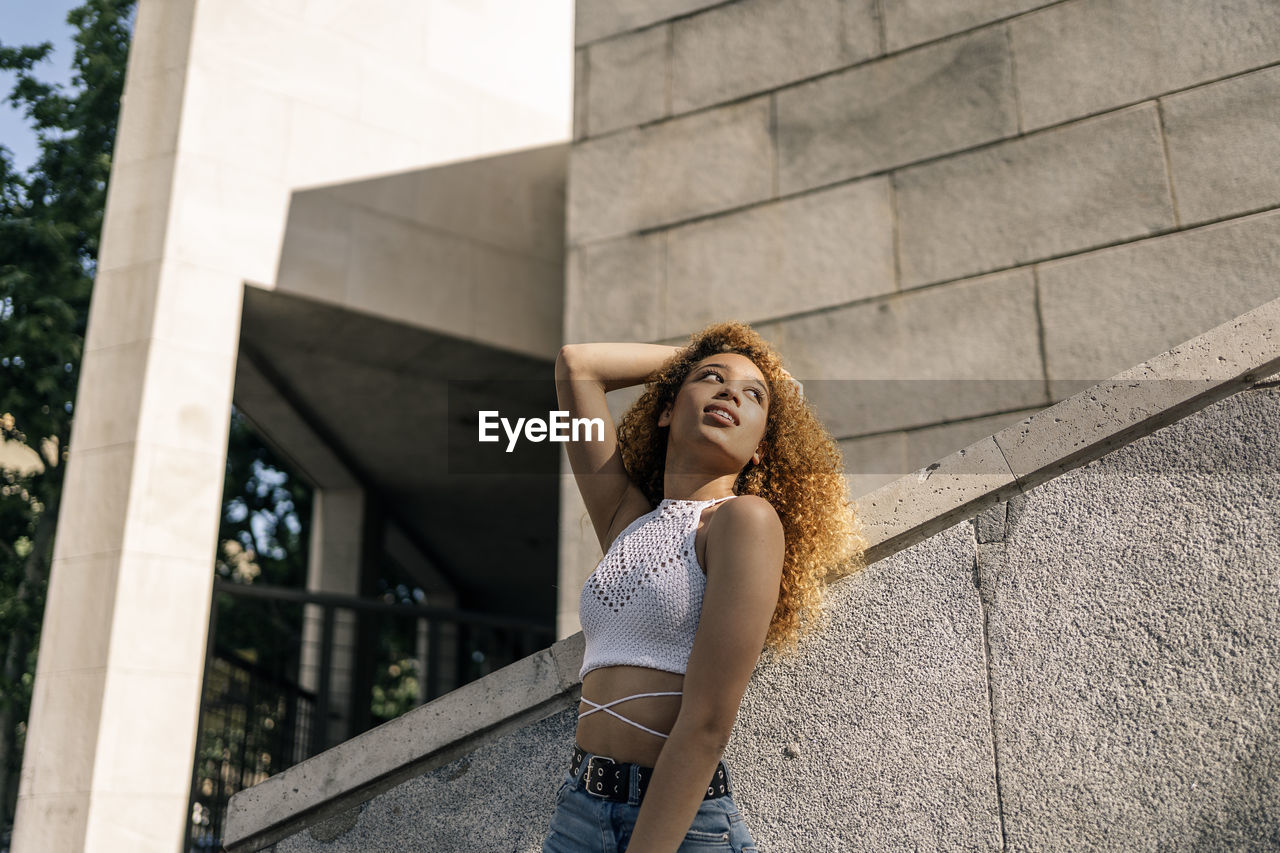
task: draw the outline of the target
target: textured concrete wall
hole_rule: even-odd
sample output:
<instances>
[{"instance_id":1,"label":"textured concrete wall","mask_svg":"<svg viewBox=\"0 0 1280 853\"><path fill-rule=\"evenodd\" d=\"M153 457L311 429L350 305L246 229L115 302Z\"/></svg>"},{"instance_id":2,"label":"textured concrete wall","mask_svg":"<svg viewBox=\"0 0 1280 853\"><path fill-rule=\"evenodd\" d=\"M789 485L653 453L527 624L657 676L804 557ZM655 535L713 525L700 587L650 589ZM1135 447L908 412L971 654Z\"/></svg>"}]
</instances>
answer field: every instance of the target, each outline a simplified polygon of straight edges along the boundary
<instances>
[{"instance_id":1,"label":"textured concrete wall","mask_svg":"<svg viewBox=\"0 0 1280 853\"><path fill-rule=\"evenodd\" d=\"M1280 601L1280 388L1243 392L1033 491L1024 501L996 507L979 517L978 564L987 622L996 757L1005 835L1011 850L1263 850L1280 846L1280 641L1275 630Z\"/></svg>"},{"instance_id":2,"label":"textured concrete wall","mask_svg":"<svg viewBox=\"0 0 1280 853\"><path fill-rule=\"evenodd\" d=\"M797 377L840 381L817 403L848 455L854 494L862 494L1072 393L1063 382L1102 379L1280 295L1272 270L1280 259L1280 155L1274 106L1280 87L1280 7L1268 0L1240 0L1227 12L1196 0L732 0L578 0L574 134L568 197L566 339L678 341L705 322L732 317L752 322L781 347ZM955 381L951 388L931 388L927 412L849 410L841 404L876 392L875 382L896 384L888 396L906 400L923 379ZM975 400L973 379L1016 381L1002 394Z\"/></svg>"},{"instance_id":3,"label":"textured concrete wall","mask_svg":"<svg viewBox=\"0 0 1280 853\"><path fill-rule=\"evenodd\" d=\"M828 603L833 622L797 663L762 662L747 689L726 759L736 773L737 799L761 848L778 853L819 849L900 850L1253 850L1280 844L1280 643L1274 631L1280 584L1280 387L1238 393L932 537L831 588ZM514 731L498 733L428 772L281 840L275 851L511 850L526 853L540 849L574 733L576 690L559 711Z\"/></svg>"}]
</instances>

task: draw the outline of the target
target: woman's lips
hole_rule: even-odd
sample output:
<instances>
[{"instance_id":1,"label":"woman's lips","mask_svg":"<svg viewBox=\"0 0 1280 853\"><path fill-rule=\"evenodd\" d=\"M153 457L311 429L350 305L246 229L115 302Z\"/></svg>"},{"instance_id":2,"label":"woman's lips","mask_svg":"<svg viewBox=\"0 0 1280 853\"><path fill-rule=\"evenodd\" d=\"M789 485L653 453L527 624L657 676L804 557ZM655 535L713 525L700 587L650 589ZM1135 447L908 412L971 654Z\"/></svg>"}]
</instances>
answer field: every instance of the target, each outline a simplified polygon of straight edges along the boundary
<instances>
[{"instance_id":1,"label":"woman's lips","mask_svg":"<svg viewBox=\"0 0 1280 853\"><path fill-rule=\"evenodd\" d=\"M709 408L704 410L704 414L712 419L716 422L725 425L736 425L732 419L724 410L716 408Z\"/></svg>"}]
</instances>

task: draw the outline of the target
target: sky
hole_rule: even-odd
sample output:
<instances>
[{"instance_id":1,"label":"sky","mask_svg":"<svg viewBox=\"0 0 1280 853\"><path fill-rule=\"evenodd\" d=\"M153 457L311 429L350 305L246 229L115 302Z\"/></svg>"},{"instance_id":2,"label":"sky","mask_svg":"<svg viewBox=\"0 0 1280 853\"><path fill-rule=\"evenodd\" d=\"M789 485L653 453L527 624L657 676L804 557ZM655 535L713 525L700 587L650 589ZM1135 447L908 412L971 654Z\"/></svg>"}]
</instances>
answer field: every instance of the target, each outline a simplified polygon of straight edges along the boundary
<instances>
[{"instance_id":1,"label":"sky","mask_svg":"<svg viewBox=\"0 0 1280 853\"><path fill-rule=\"evenodd\" d=\"M83 0L0 0L0 43L6 46L32 45L45 41L53 42L55 48L47 61L36 66L33 71L39 80L69 85L71 76L71 63L74 56L73 28L66 22L68 11L82 4ZM15 81L15 74L0 71L0 144L10 149L17 169L23 172L33 164L37 153L37 141L22 113L9 105L7 98Z\"/></svg>"}]
</instances>

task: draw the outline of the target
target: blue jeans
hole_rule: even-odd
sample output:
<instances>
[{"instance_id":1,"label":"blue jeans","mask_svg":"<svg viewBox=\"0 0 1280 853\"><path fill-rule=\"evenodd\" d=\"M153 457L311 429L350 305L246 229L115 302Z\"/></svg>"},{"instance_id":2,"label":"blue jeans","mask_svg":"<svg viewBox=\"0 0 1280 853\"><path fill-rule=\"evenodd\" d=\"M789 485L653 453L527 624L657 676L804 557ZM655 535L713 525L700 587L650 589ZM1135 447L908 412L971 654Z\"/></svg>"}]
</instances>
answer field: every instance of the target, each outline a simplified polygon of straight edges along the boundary
<instances>
[{"instance_id":1,"label":"blue jeans","mask_svg":"<svg viewBox=\"0 0 1280 853\"><path fill-rule=\"evenodd\" d=\"M547 836L542 849L543 853L626 853L640 809L635 774L630 781L630 796L627 802L614 802L587 793L582 782L588 763L585 759L575 775L565 771ZM759 853L744 820L730 794L703 800L678 851L682 853L721 851L725 853Z\"/></svg>"}]
</instances>

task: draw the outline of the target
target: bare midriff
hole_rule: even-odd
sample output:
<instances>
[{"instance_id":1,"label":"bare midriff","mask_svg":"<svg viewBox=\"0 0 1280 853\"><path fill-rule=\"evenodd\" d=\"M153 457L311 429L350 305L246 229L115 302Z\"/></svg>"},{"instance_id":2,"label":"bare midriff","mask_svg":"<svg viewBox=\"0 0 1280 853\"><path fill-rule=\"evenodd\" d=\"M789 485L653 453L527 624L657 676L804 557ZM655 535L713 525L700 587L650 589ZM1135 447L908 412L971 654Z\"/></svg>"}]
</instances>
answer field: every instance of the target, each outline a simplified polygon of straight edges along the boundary
<instances>
[{"instance_id":1,"label":"bare midriff","mask_svg":"<svg viewBox=\"0 0 1280 853\"><path fill-rule=\"evenodd\" d=\"M578 745L586 751L624 762L654 767L667 739L640 729L602 711L598 711L578 720L576 739ZM626 696L642 693L682 691L684 675L643 667L619 665L598 668L587 673L582 682L582 695L601 705ZM631 699L611 707L620 714L650 729L669 734L679 714L683 696L652 696ZM589 712L593 706L580 701L578 714Z\"/></svg>"}]
</instances>

